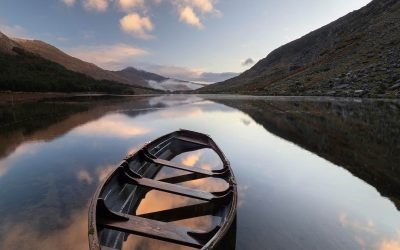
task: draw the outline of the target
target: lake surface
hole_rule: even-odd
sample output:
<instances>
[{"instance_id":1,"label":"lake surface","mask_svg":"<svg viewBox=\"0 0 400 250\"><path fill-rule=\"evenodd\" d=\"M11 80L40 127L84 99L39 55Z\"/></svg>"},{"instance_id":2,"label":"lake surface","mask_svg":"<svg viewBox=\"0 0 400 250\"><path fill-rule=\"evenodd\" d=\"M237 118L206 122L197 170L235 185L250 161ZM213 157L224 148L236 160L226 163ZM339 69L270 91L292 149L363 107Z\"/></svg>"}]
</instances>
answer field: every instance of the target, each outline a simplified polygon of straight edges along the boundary
<instances>
[{"instance_id":1,"label":"lake surface","mask_svg":"<svg viewBox=\"0 0 400 250\"><path fill-rule=\"evenodd\" d=\"M210 134L228 157L237 178L239 194L236 234L236 249L357 249L400 250L400 103L395 101L312 98L277 98L214 96L103 97L79 97L0 107L0 249L87 249L87 211L90 200L99 183L121 159L144 143L162 135L183 128ZM150 242L140 237L129 237L123 249L177 249L176 245L159 242ZM209 151L197 151L173 160L192 166L203 166L205 162L216 158ZM165 207L177 206L180 200L150 193L139 210L143 213L160 209L153 204L162 197ZM197 221L184 223L208 228L210 220L200 217ZM212 188L221 188L225 184L217 183ZM202 183L192 183L187 186L196 186Z\"/></svg>"}]
</instances>

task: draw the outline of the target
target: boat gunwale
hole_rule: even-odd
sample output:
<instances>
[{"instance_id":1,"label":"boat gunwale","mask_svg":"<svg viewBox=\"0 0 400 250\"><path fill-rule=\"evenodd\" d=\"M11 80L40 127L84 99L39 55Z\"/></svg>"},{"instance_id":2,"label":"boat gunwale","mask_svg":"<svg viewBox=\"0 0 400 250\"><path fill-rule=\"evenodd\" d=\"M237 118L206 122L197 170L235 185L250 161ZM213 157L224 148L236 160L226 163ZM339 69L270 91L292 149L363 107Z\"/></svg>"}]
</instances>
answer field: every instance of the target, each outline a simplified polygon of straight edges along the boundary
<instances>
[{"instance_id":1,"label":"boat gunwale","mask_svg":"<svg viewBox=\"0 0 400 250\"><path fill-rule=\"evenodd\" d=\"M229 178L224 180L229 184L229 187L232 191L231 199L228 204L229 209L225 215L221 218L221 222L217 231L202 247L201 249L212 249L219 245L218 244L228 233L236 217L237 201L237 186L235 176L228 160L223 152L211 137L208 135L192 131L182 129L177 131L167 134L141 146L138 150L128 156L122 161L109 173L105 179L101 181L96 191L92 197L89 207L88 218L88 229L89 249L94 250L99 250L107 248L100 245L97 226L97 206L100 196L106 187L118 172L117 169L130 163L128 161L138 155L141 151L146 150L150 146L162 143L169 139L173 139L177 137L176 135L181 133L186 134L197 135L202 137L207 140L207 147L203 148L209 148L216 152L223 163L223 169L227 169L229 174Z\"/></svg>"}]
</instances>

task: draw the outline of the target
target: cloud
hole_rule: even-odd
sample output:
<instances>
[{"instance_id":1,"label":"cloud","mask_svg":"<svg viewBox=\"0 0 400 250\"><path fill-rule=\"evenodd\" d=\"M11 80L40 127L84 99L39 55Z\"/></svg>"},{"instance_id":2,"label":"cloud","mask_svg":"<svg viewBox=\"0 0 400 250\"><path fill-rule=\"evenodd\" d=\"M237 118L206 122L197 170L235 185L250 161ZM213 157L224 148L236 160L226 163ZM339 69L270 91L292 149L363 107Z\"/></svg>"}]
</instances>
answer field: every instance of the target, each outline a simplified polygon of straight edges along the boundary
<instances>
[{"instance_id":1,"label":"cloud","mask_svg":"<svg viewBox=\"0 0 400 250\"><path fill-rule=\"evenodd\" d=\"M179 8L180 8L188 6L198 10L203 13L219 12L220 11L216 10L214 6L217 1L215 0L171 0L172 4Z\"/></svg>"},{"instance_id":2,"label":"cloud","mask_svg":"<svg viewBox=\"0 0 400 250\"><path fill-rule=\"evenodd\" d=\"M152 72L171 78L179 79L181 80L198 79L204 71L201 69L189 68L171 65L166 65L148 64L144 64L140 66L145 70Z\"/></svg>"},{"instance_id":3,"label":"cloud","mask_svg":"<svg viewBox=\"0 0 400 250\"><path fill-rule=\"evenodd\" d=\"M108 45L84 46L71 49L67 51L73 56L81 59L95 64L101 67L109 69L119 69L131 63L133 59L150 54L148 51L125 44L119 43L120 44Z\"/></svg>"},{"instance_id":4,"label":"cloud","mask_svg":"<svg viewBox=\"0 0 400 250\"><path fill-rule=\"evenodd\" d=\"M122 11L128 12L135 8L143 8L144 6L144 0L118 0L118 4Z\"/></svg>"},{"instance_id":5,"label":"cloud","mask_svg":"<svg viewBox=\"0 0 400 250\"><path fill-rule=\"evenodd\" d=\"M108 8L108 0L84 0L83 3L84 7L88 10L92 10L100 12L105 12Z\"/></svg>"},{"instance_id":6,"label":"cloud","mask_svg":"<svg viewBox=\"0 0 400 250\"><path fill-rule=\"evenodd\" d=\"M249 58L247 59L243 61L242 61L241 65L242 63L242 66L247 66L252 65L256 62L251 58Z\"/></svg>"},{"instance_id":7,"label":"cloud","mask_svg":"<svg viewBox=\"0 0 400 250\"><path fill-rule=\"evenodd\" d=\"M203 18L205 14L212 13L217 16L221 16L223 14L219 10L215 9L215 4L218 0L171 0L172 5L173 5L177 8L179 15L181 21L196 27L200 29L205 27L204 26L201 19ZM198 14L199 11L202 15L200 17Z\"/></svg>"},{"instance_id":8,"label":"cloud","mask_svg":"<svg viewBox=\"0 0 400 250\"><path fill-rule=\"evenodd\" d=\"M378 249L381 250L400 250L400 240L384 240L380 245Z\"/></svg>"},{"instance_id":9,"label":"cloud","mask_svg":"<svg viewBox=\"0 0 400 250\"><path fill-rule=\"evenodd\" d=\"M214 10L213 1L211 0L191 0L193 6L197 7L199 10L205 13L208 12L212 12Z\"/></svg>"},{"instance_id":10,"label":"cloud","mask_svg":"<svg viewBox=\"0 0 400 250\"><path fill-rule=\"evenodd\" d=\"M204 27L196 13L194 11L192 7L187 6L180 9L180 21L182 21L190 25L195 26L201 29L204 28Z\"/></svg>"},{"instance_id":11,"label":"cloud","mask_svg":"<svg viewBox=\"0 0 400 250\"><path fill-rule=\"evenodd\" d=\"M77 0L61 0L65 5L69 6L69 7L74 5L76 1Z\"/></svg>"},{"instance_id":12,"label":"cloud","mask_svg":"<svg viewBox=\"0 0 400 250\"><path fill-rule=\"evenodd\" d=\"M9 37L27 38L30 38L27 34L25 29L22 27L18 25L12 25L0 24L0 31Z\"/></svg>"},{"instance_id":13,"label":"cloud","mask_svg":"<svg viewBox=\"0 0 400 250\"><path fill-rule=\"evenodd\" d=\"M56 39L61 42L67 42L69 39L63 36L57 36Z\"/></svg>"},{"instance_id":14,"label":"cloud","mask_svg":"<svg viewBox=\"0 0 400 250\"><path fill-rule=\"evenodd\" d=\"M127 15L120 20L120 24L123 31L136 37L138 37L144 39L149 39L153 38L153 36L147 33L150 32L154 29L153 24L150 19L149 17L143 17L139 15L141 14L136 13L132 13L128 15Z\"/></svg>"},{"instance_id":15,"label":"cloud","mask_svg":"<svg viewBox=\"0 0 400 250\"><path fill-rule=\"evenodd\" d=\"M176 79L190 81L208 83L213 83L223 81L235 77L239 75L238 73L229 72L215 73L209 72L205 72L205 70L201 68L190 68L171 65L161 65L145 63L140 64L136 67L152 72L171 78Z\"/></svg>"}]
</instances>

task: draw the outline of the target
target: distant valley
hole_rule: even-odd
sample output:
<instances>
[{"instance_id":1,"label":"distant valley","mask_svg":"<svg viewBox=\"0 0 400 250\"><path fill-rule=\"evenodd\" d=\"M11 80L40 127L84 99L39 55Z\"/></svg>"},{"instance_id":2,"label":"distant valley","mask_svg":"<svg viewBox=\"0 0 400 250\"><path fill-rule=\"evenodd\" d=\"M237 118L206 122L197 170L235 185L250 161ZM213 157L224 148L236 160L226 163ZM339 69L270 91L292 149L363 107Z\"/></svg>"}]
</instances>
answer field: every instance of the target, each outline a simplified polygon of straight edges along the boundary
<instances>
[{"instance_id":1,"label":"distant valley","mask_svg":"<svg viewBox=\"0 0 400 250\"><path fill-rule=\"evenodd\" d=\"M0 32L0 61L2 68L0 72L0 90L5 91L24 91L47 92L94 92L124 94L138 94L172 92L186 92L196 90L205 86L205 84L196 82L176 79L163 76L153 73L131 67L118 71L112 71L103 69L92 63L87 62L71 56L57 48L42 41L36 40L30 40L15 38L10 38ZM207 80L217 79L215 81L232 77L232 73L205 73L201 78Z\"/></svg>"},{"instance_id":2,"label":"distant valley","mask_svg":"<svg viewBox=\"0 0 400 250\"><path fill-rule=\"evenodd\" d=\"M189 91L196 90L200 88L204 87L204 85L193 82L174 79L166 77L153 73L131 67L129 67L123 70L119 71L112 72L121 77L129 80L144 87L148 87L150 88L168 92L181 91Z\"/></svg>"}]
</instances>

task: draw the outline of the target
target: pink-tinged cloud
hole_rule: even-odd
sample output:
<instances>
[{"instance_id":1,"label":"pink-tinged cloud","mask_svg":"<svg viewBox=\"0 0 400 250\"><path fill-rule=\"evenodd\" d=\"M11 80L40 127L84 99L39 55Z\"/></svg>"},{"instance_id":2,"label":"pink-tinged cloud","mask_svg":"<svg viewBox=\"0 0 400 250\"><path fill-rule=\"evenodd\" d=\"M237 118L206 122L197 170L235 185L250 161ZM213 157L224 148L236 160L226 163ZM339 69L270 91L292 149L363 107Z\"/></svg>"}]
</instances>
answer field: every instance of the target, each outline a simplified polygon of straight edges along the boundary
<instances>
[{"instance_id":1,"label":"pink-tinged cloud","mask_svg":"<svg viewBox=\"0 0 400 250\"><path fill-rule=\"evenodd\" d=\"M133 10L134 9L138 8L142 8L146 5L145 4L144 0L118 0L118 5L122 11L128 12Z\"/></svg>"},{"instance_id":2,"label":"pink-tinged cloud","mask_svg":"<svg viewBox=\"0 0 400 250\"><path fill-rule=\"evenodd\" d=\"M136 13L132 13L123 17L120 21L120 25L122 30L127 33L133 36L143 39L151 39L155 37L150 34L150 32L154 30L153 24L150 18L145 16L141 16L140 14Z\"/></svg>"},{"instance_id":3,"label":"pink-tinged cloud","mask_svg":"<svg viewBox=\"0 0 400 250\"><path fill-rule=\"evenodd\" d=\"M88 10L101 12L105 12L108 8L109 5L108 0L84 0L83 2L83 6Z\"/></svg>"},{"instance_id":4,"label":"pink-tinged cloud","mask_svg":"<svg viewBox=\"0 0 400 250\"><path fill-rule=\"evenodd\" d=\"M76 0L61 0L63 3L69 7L73 6L76 2Z\"/></svg>"},{"instance_id":5,"label":"pink-tinged cloud","mask_svg":"<svg viewBox=\"0 0 400 250\"><path fill-rule=\"evenodd\" d=\"M107 45L85 46L70 49L68 52L73 56L78 58L95 64L101 67L108 69L120 69L120 68L130 64L133 59L144 56L149 54L149 52L143 49L139 48L126 44L119 43L121 44Z\"/></svg>"},{"instance_id":6,"label":"pink-tinged cloud","mask_svg":"<svg viewBox=\"0 0 400 250\"><path fill-rule=\"evenodd\" d=\"M196 13L194 11L192 7L187 6L180 9L180 21L184 22L188 24L196 27L200 29L201 29L204 27Z\"/></svg>"}]
</instances>

